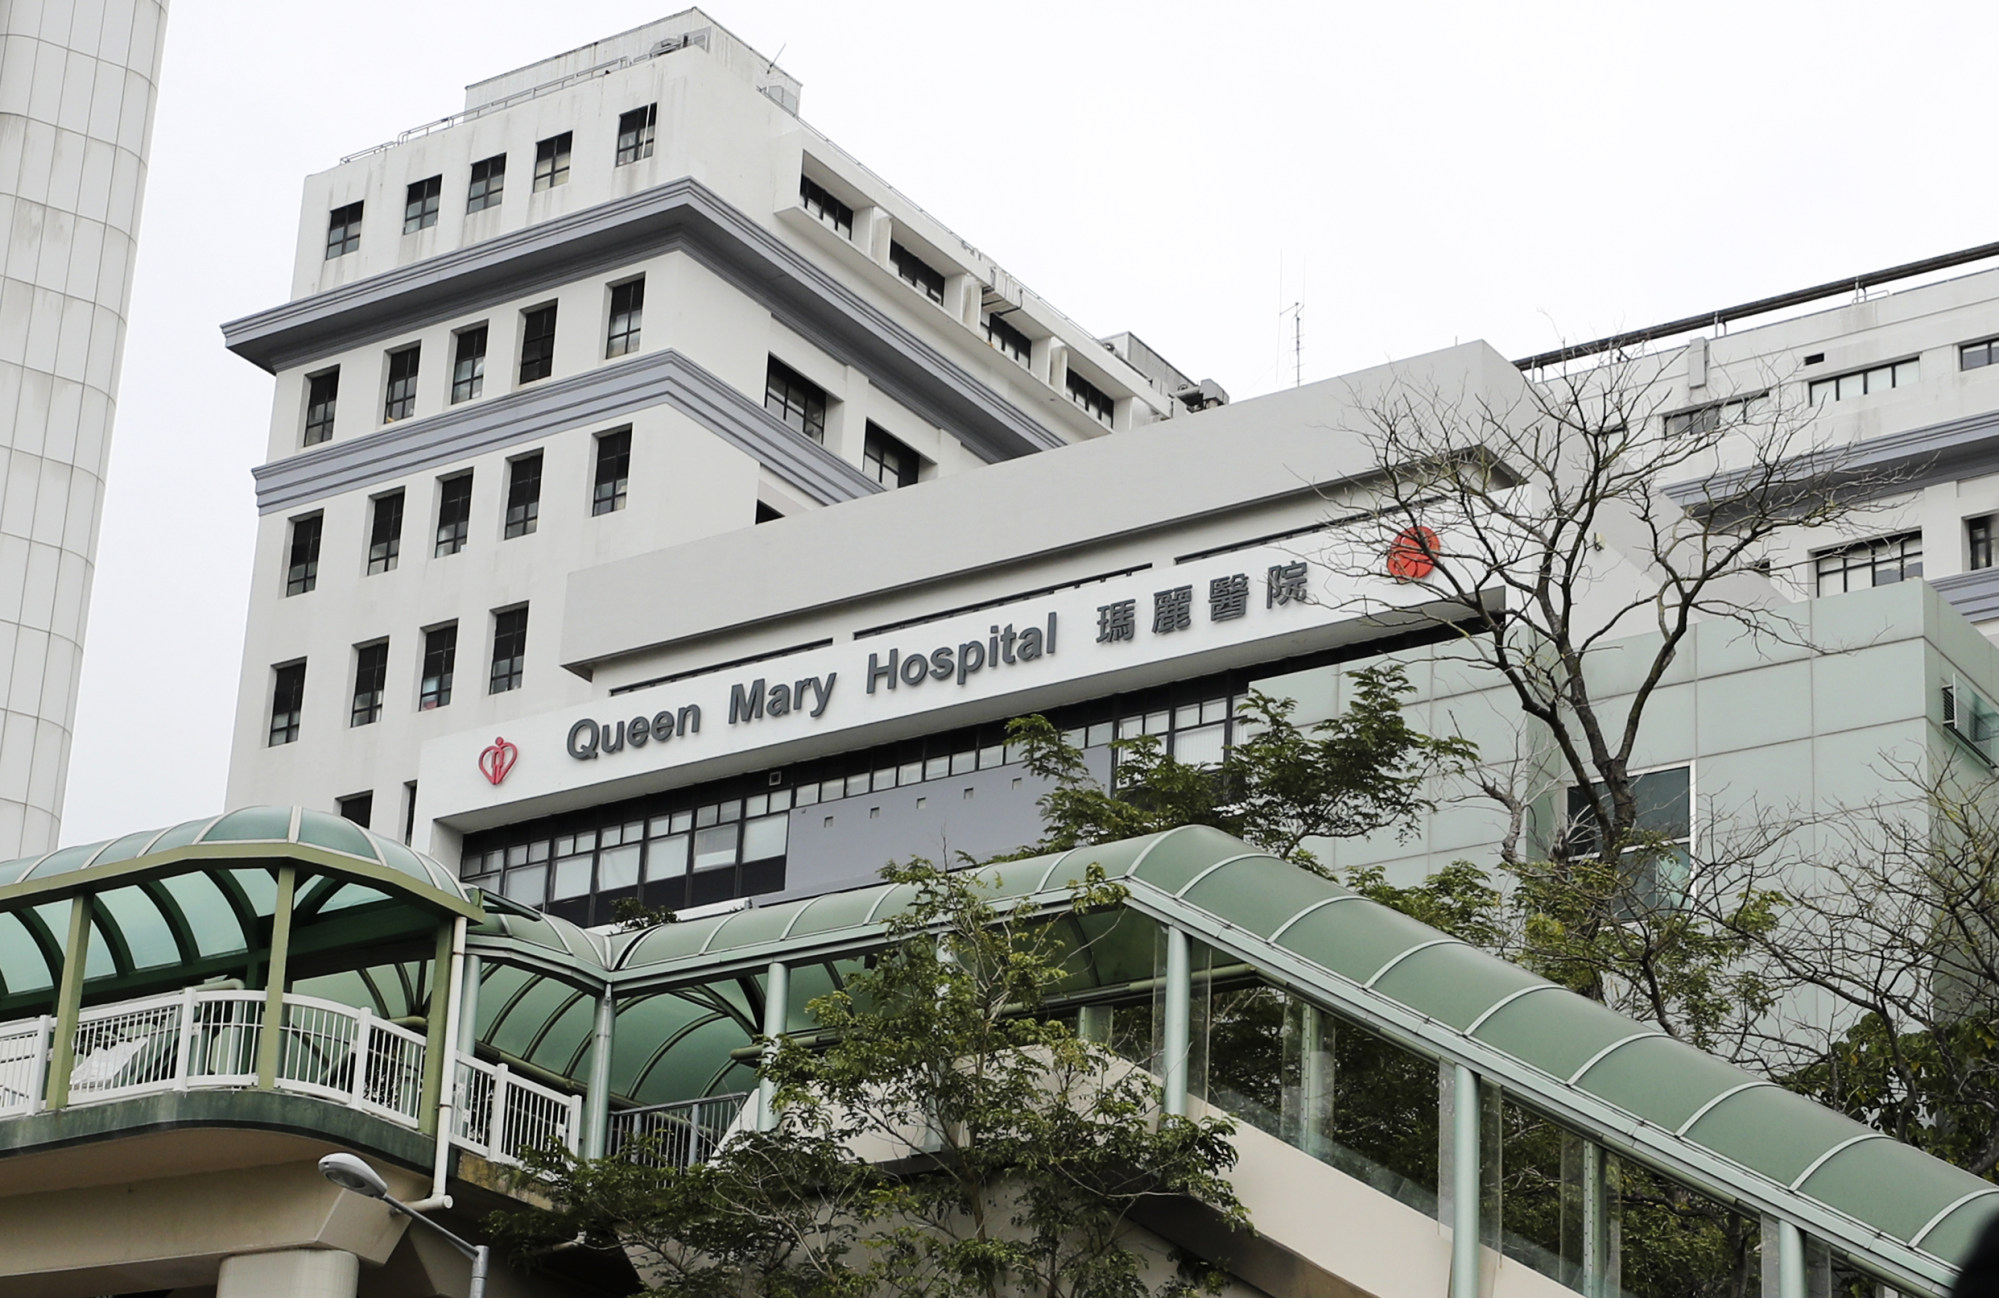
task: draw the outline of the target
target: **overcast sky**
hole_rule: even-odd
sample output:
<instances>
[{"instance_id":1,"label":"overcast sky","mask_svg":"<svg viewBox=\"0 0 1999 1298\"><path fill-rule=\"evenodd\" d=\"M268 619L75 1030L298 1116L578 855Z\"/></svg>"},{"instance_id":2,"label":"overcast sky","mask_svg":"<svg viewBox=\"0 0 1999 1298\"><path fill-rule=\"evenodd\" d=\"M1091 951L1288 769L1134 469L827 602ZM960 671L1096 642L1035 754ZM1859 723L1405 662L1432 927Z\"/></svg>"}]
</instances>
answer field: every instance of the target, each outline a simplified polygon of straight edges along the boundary
<instances>
[{"instance_id":1,"label":"overcast sky","mask_svg":"<svg viewBox=\"0 0 1999 1298\"><path fill-rule=\"evenodd\" d=\"M1305 381L1476 337L1512 356L1999 238L1990 60L1999 19L1989 5L1466 3L888 3L884 0L714 0L710 15L803 81L802 116L1093 332L1135 331L1191 376L1217 378L1239 401L1294 380L1284 306L1302 297ZM271 379L223 350L216 325L285 298L303 176L462 106L462 85L675 11L669 0L343 0L333 7L276 0L172 0L62 840L80 842L221 810L255 520L249 471L265 443Z\"/></svg>"}]
</instances>

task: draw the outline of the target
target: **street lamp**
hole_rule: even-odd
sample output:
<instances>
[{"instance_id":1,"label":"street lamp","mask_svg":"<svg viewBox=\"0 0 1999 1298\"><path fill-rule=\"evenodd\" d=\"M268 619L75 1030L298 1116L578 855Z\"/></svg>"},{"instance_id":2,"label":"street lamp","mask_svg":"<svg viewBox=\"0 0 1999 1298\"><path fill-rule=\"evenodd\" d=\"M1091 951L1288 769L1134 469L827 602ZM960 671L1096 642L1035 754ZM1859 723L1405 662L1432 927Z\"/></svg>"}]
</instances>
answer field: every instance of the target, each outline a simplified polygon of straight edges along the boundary
<instances>
[{"instance_id":1,"label":"street lamp","mask_svg":"<svg viewBox=\"0 0 1999 1298\"><path fill-rule=\"evenodd\" d=\"M373 1167L352 1153L334 1153L322 1157L317 1164L321 1173L336 1186L366 1197L383 1201L391 1210L435 1231L467 1257L472 1263L468 1298L483 1298L490 1253L488 1246L472 1244L389 1195L387 1183Z\"/></svg>"}]
</instances>

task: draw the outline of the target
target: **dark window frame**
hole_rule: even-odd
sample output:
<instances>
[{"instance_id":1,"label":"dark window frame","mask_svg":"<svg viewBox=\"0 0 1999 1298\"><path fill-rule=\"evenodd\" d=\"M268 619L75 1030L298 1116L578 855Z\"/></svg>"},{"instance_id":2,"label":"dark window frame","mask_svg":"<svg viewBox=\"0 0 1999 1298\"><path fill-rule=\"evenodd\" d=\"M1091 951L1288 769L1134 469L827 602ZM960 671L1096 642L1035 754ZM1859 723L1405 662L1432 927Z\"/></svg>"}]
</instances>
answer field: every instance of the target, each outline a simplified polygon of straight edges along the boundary
<instances>
[{"instance_id":1,"label":"dark window frame","mask_svg":"<svg viewBox=\"0 0 1999 1298\"><path fill-rule=\"evenodd\" d=\"M421 342L394 349L387 353L387 360L382 419L385 424L414 416L421 357Z\"/></svg>"},{"instance_id":2,"label":"dark window frame","mask_svg":"<svg viewBox=\"0 0 1999 1298\"><path fill-rule=\"evenodd\" d=\"M656 136L657 102L620 114L614 166L627 165L653 156Z\"/></svg>"},{"instance_id":3,"label":"dark window frame","mask_svg":"<svg viewBox=\"0 0 1999 1298\"><path fill-rule=\"evenodd\" d=\"M919 480L922 458L915 450L873 421L868 421L865 428L862 465L864 474L886 487L893 489L913 485Z\"/></svg>"},{"instance_id":4,"label":"dark window frame","mask_svg":"<svg viewBox=\"0 0 1999 1298\"><path fill-rule=\"evenodd\" d=\"M1086 377L1071 369L1065 372L1065 390L1070 401L1100 423L1109 426L1114 422L1115 399Z\"/></svg>"},{"instance_id":5,"label":"dark window frame","mask_svg":"<svg viewBox=\"0 0 1999 1298\"><path fill-rule=\"evenodd\" d=\"M495 611L491 665L489 676L489 694L505 693L522 688L529 614L529 606L524 604L513 608Z\"/></svg>"},{"instance_id":6,"label":"dark window frame","mask_svg":"<svg viewBox=\"0 0 1999 1298\"><path fill-rule=\"evenodd\" d=\"M523 385L552 376L556 333L558 325L558 304L552 302L522 312L520 359L518 369L518 384Z\"/></svg>"},{"instance_id":7,"label":"dark window frame","mask_svg":"<svg viewBox=\"0 0 1999 1298\"><path fill-rule=\"evenodd\" d=\"M788 426L814 442L824 445L826 420L831 401L827 391L773 355L767 361L765 408Z\"/></svg>"},{"instance_id":8,"label":"dark window frame","mask_svg":"<svg viewBox=\"0 0 1999 1298\"><path fill-rule=\"evenodd\" d=\"M411 183L407 188L403 232L406 236L437 225L441 201L442 174Z\"/></svg>"},{"instance_id":9,"label":"dark window frame","mask_svg":"<svg viewBox=\"0 0 1999 1298\"><path fill-rule=\"evenodd\" d=\"M543 452L538 450L508 461L508 483L506 507L503 526L503 539L511 539L532 534L537 530L543 475Z\"/></svg>"},{"instance_id":10,"label":"dark window frame","mask_svg":"<svg viewBox=\"0 0 1999 1298\"><path fill-rule=\"evenodd\" d=\"M1856 542L1813 553L1815 595L1824 596L1897 583L1923 577L1922 532L1915 530ZM1859 573L1867 573L1866 584L1859 584L1855 579Z\"/></svg>"},{"instance_id":11,"label":"dark window frame","mask_svg":"<svg viewBox=\"0 0 1999 1298\"><path fill-rule=\"evenodd\" d=\"M890 263L898 278L926 296L932 303L942 306L947 276L932 266L920 255L900 242L891 239L890 248Z\"/></svg>"},{"instance_id":12,"label":"dark window frame","mask_svg":"<svg viewBox=\"0 0 1999 1298\"><path fill-rule=\"evenodd\" d=\"M988 314L984 322L984 334L990 346L1024 366L1030 366L1032 358L1032 339L1009 323L998 313Z\"/></svg>"},{"instance_id":13,"label":"dark window frame","mask_svg":"<svg viewBox=\"0 0 1999 1298\"><path fill-rule=\"evenodd\" d=\"M336 366L307 377L306 410L301 445L308 447L332 440L337 408L340 368Z\"/></svg>"},{"instance_id":14,"label":"dark window frame","mask_svg":"<svg viewBox=\"0 0 1999 1298\"><path fill-rule=\"evenodd\" d=\"M468 214L497 206L501 203L504 194L506 167L506 153L472 162L468 184L466 210Z\"/></svg>"},{"instance_id":15,"label":"dark window frame","mask_svg":"<svg viewBox=\"0 0 1999 1298\"><path fill-rule=\"evenodd\" d=\"M804 210L832 228L843 237L852 240L854 210L809 176L800 175L800 206Z\"/></svg>"},{"instance_id":16,"label":"dark window frame","mask_svg":"<svg viewBox=\"0 0 1999 1298\"><path fill-rule=\"evenodd\" d=\"M350 709L350 729L373 724L381 718L386 697L387 671L390 641L384 639L355 647L354 685Z\"/></svg>"},{"instance_id":17,"label":"dark window frame","mask_svg":"<svg viewBox=\"0 0 1999 1298\"><path fill-rule=\"evenodd\" d=\"M1999 515L1989 514L1965 519L1969 570L1979 570L1993 567L1995 523L1999 523Z\"/></svg>"},{"instance_id":18,"label":"dark window frame","mask_svg":"<svg viewBox=\"0 0 1999 1298\"><path fill-rule=\"evenodd\" d=\"M605 355L606 360L639 351L642 329L646 277L642 275L610 286Z\"/></svg>"},{"instance_id":19,"label":"dark window frame","mask_svg":"<svg viewBox=\"0 0 1999 1298\"><path fill-rule=\"evenodd\" d=\"M625 508L628 499L632 429L626 428L607 431L596 436L591 513L593 517L619 511Z\"/></svg>"},{"instance_id":20,"label":"dark window frame","mask_svg":"<svg viewBox=\"0 0 1999 1298\"><path fill-rule=\"evenodd\" d=\"M483 381L489 332L488 324L482 323L457 331L453 336L453 365L450 401L453 405L477 398L483 393Z\"/></svg>"},{"instance_id":21,"label":"dark window frame","mask_svg":"<svg viewBox=\"0 0 1999 1298\"><path fill-rule=\"evenodd\" d=\"M462 552L468 542L473 490L473 472L468 470L437 479L438 498L437 521L433 557L444 557Z\"/></svg>"},{"instance_id":22,"label":"dark window frame","mask_svg":"<svg viewBox=\"0 0 1999 1298\"><path fill-rule=\"evenodd\" d=\"M406 490L398 489L372 498L371 507L369 545L364 575L375 575L395 570L398 565L406 502Z\"/></svg>"},{"instance_id":23,"label":"dark window frame","mask_svg":"<svg viewBox=\"0 0 1999 1298\"><path fill-rule=\"evenodd\" d=\"M285 592L286 598L315 590L324 526L323 510L290 519Z\"/></svg>"},{"instance_id":24,"label":"dark window frame","mask_svg":"<svg viewBox=\"0 0 1999 1298\"><path fill-rule=\"evenodd\" d=\"M573 145L573 131L566 131L536 142L536 157L532 187L533 192L541 192L566 184L569 178Z\"/></svg>"},{"instance_id":25,"label":"dark window frame","mask_svg":"<svg viewBox=\"0 0 1999 1298\"><path fill-rule=\"evenodd\" d=\"M365 205L363 200L330 209L325 259L330 260L358 251Z\"/></svg>"},{"instance_id":26,"label":"dark window frame","mask_svg":"<svg viewBox=\"0 0 1999 1298\"><path fill-rule=\"evenodd\" d=\"M274 747L296 742L300 736L307 660L300 660L273 666L270 720L267 735L267 746Z\"/></svg>"},{"instance_id":27,"label":"dark window frame","mask_svg":"<svg viewBox=\"0 0 1999 1298\"><path fill-rule=\"evenodd\" d=\"M454 621L425 629L417 711L430 711L449 706L453 693L458 624Z\"/></svg>"}]
</instances>

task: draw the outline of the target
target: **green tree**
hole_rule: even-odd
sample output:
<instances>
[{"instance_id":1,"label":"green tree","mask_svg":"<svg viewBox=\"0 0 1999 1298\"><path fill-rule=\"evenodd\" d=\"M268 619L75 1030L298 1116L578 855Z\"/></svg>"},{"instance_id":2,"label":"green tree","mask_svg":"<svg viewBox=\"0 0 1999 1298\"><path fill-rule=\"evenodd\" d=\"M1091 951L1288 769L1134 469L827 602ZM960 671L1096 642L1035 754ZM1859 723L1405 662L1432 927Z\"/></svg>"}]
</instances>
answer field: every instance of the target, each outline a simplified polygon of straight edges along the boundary
<instances>
[{"instance_id":1,"label":"green tree","mask_svg":"<svg viewBox=\"0 0 1999 1298\"><path fill-rule=\"evenodd\" d=\"M736 1138L706 1165L653 1167L645 1157L588 1161L550 1154L541 1160L552 1208L502 1217L501 1234L518 1254L574 1238L629 1251L656 1295L693 1298L727 1295L906 1295L910 1298L1158 1298L1219 1288L1220 1277L1190 1264L1161 1267L1142 1247L1136 1217L1151 1203L1198 1201L1237 1227L1247 1222L1225 1176L1234 1159L1228 1121L1165 1116L1152 1078L1038 1010L1077 952L1043 910L994 905L977 875L918 862L890 867L883 876L914 891L873 965L809 1007L821 1033L776 1042L761 1071L777 1087L776 1129ZM1124 894L1094 869L1073 887L1076 910L1116 907Z\"/></svg>"}]
</instances>

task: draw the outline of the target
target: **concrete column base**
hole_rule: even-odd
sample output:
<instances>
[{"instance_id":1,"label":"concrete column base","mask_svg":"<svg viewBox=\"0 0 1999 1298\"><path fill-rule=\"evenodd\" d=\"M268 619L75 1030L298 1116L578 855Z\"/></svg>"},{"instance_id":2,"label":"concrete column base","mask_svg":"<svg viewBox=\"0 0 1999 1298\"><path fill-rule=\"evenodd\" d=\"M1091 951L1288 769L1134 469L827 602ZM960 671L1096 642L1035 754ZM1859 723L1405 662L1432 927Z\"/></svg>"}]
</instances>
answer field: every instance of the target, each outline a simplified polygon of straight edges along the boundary
<instances>
[{"instance_id":1,"label":"concrete column base","mask_svg":"<svg viewBox=\"0 0 1999 1298\"><path fill-rule=\"evenodd\" d=\"M355 1254L337 1250L287 1250L232 1256L221 1262L216 1298L270 1298L277 1294L289 1298L357 1298L359 1260Z\"/></svg>"}]
</instances>

